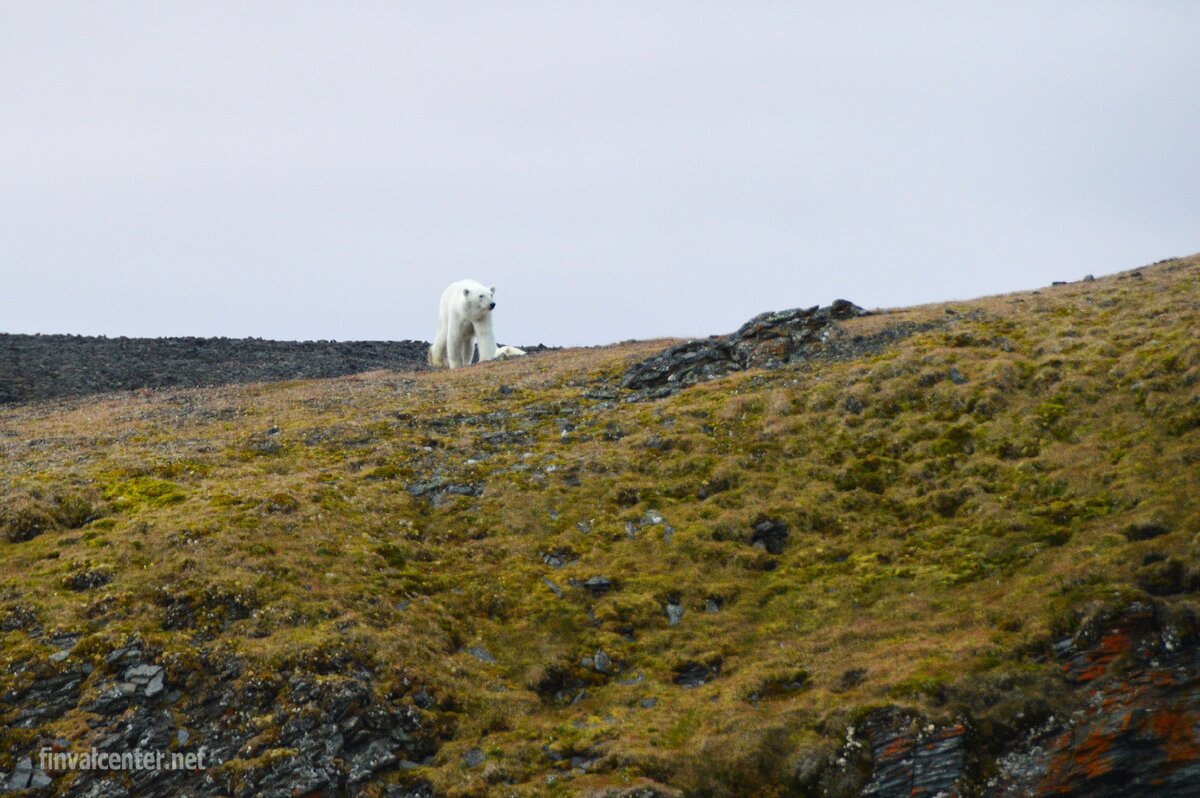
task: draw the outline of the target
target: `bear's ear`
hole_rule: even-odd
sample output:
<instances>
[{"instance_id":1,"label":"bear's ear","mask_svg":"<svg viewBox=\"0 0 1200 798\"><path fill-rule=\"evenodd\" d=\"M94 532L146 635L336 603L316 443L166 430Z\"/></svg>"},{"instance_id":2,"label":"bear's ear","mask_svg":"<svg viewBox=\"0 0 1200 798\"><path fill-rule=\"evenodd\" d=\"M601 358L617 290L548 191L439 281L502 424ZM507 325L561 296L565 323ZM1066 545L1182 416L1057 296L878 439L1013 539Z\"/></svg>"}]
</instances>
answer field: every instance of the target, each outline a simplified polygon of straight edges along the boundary
<instances>
[{"instance_id":1,"label":"bear's ear","mask_svg":"<svg viewBox=\"0 0 1200 798\"><path fill-rule=\"evenodd\" d=\"M463 292L464 297L469 297L470 292L469 289L465 288L464 287Z\"/></svg>"},{"instance_id":2,"label":"bear's ear","mask_svg":"<svg viewBox=\"0 0 1200 798\"><path fill-rule=\"evenodd\" d=\"M491 295L492 293L493 297L495 293L495 288L494 286L490 288Z\"/></svg>"}]
</instances>

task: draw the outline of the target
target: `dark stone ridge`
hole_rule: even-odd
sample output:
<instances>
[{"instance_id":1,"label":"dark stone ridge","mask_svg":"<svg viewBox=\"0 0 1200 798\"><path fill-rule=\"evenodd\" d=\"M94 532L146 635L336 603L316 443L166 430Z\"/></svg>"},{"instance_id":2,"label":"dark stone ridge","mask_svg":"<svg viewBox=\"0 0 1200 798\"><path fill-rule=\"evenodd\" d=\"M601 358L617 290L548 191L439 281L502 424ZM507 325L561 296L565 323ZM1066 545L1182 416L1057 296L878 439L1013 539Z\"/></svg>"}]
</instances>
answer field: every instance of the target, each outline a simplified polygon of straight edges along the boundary
<instances>
[{"instance_id":1,"label":"dark stone ridge","mask_svg":"<svg viewBox=\"0 0 1200 798\"><path fill-rule=\"evenodd\" d=\"M835 322L867 314L863 309L845 300L836 300L831 306L768 312L755 317L732 334L688 341L674 346L631 367L622 378L622 387L636 391L631 400L653 399L671 395L688 386L750 368L775 368L804 359L832 336Z\"/></svg>"},{"instance_id":2,"label":"dark stone ridge","mask_svg":"<svg viewBox=\"0 0 1200 798\"><path fill-rule=\"evenodd\" d=\"M168 338L114 338L70 335L25 335L0 333L0 404L83 396L103 392L149 388L201 387L237 383L337 377L374 370L415 371L428 369L426 356L429 344L422 341L279 341L254 339L180 337ZM522 347L529 354L552 349L540 344Z\"/></svg>"},{"instance_id":3,"label":"dark stone ridge","mask_svg":"<svg viewBox=\"0 0 1200 798\"><path fill-rule=\"evenodd\" d=\"M293 342L256 339L205 338L113 338L64 335L24 335L0 334L0 403L33 401L130 389L210 386L231 383L333 377L380 369L411 371L425 369L428 344L418 341L376 341L354 342L320 341Z\"/></svg>"}]
</instances>

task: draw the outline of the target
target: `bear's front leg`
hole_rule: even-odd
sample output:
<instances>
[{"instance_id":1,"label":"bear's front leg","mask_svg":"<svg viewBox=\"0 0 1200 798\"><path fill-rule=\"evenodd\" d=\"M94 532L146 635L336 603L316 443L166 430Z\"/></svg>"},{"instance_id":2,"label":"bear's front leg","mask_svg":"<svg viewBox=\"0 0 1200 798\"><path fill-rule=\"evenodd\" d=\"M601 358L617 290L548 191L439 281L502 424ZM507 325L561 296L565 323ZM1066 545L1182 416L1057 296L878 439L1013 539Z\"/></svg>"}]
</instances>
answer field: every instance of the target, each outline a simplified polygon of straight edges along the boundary
<instances>
[{"instance_id":1,"label":"bear's front leg","mask_svg":"<svg viewBox=\"0 0 1200 798\"><path fill-rule=\"evenodd\" d=\"M495 359L497 349L493 328L490 320L475 325L475 333L479 350L479 358L480 362Z\"/></svg>"}]
</instances>

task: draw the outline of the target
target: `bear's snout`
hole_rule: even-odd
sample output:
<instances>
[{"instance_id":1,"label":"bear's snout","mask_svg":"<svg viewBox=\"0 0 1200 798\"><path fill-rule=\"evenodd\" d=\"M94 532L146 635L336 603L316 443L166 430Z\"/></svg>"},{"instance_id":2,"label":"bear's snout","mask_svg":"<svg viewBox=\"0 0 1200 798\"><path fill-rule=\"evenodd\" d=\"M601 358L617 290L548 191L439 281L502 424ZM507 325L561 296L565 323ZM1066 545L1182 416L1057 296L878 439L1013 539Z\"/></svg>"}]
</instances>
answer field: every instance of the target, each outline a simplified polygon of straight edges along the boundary
<instances>
[{"instance_id":1,"label":"bear's snout","mask_svg":"<svg viewBox=\"0 0 1200 798\"><path fill-rule=\"evenodd\" d=\"M496 304L495 302L491 302L489 306L489 310L491 310L495 308Z\"/></svg>"}]
</instances>

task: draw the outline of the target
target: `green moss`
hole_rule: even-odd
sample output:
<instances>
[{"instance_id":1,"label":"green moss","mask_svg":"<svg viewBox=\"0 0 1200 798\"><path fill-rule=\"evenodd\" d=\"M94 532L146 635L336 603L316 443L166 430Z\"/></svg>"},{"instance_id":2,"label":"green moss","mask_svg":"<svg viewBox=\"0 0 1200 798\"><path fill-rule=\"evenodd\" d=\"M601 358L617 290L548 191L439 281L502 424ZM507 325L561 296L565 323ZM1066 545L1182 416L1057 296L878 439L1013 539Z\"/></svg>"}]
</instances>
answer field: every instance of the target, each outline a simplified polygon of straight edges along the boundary
<instances>
[{"instance_id":1,"label":"green moss","mask_svg":"<svg viewBox=\"0 0 1200 798\"><path fill-rule=\"evenodd\" d=\"M143 508L154 508L165 507L186 501L187 495L178 484L169 481L147 476L128 479L110 485L104 489L104 498L110 502L115 510L122 512L135 512Z\"/></svg>"},{"instance_id":2,"label":"green moss","mask_svg":"<svg viewBox=\"0 0 1200 798\"><path fill-rule=\"evenodd\" d=\"M392 465L386 465L373 468L365 474L366 479L381 480L390 480L395 479L401 475L402 471L398 466Z\"/></svg>"},{"instance_id":3,"label":"green moss","mask_svg":"<svg viewBox=\"0 0 1200 798\"><path fill-rule=\"evenodd\" d=\"M933 455L942 456L971 453L974 449L974 439L972 426L964 424L948 427L933 443L931 449Z\"/></svg>"}]
</instances>

